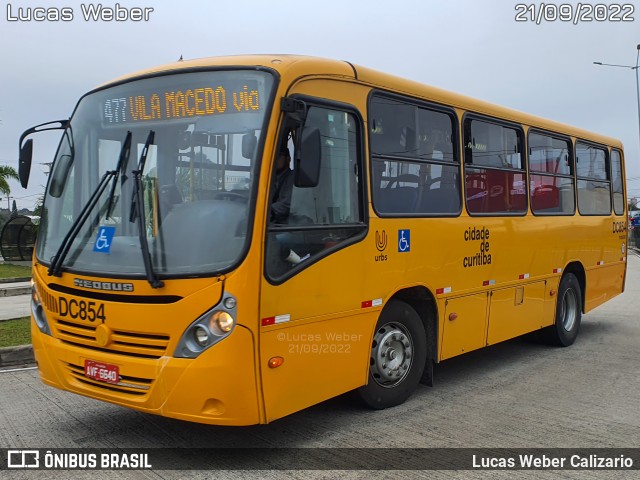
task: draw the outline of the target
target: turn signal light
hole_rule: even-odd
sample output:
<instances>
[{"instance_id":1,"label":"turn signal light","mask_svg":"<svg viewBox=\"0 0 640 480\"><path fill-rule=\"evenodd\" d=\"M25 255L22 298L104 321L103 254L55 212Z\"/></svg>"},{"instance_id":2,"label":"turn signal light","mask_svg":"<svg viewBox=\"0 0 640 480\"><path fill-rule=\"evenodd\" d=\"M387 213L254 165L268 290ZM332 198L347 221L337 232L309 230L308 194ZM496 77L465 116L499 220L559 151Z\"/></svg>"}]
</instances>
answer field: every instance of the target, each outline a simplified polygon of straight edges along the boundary
<instances>
[{"instance_id":1,"label":"turn signal light","mask_svg":"<svg viewBox=\"0 0 640 480\"><path fill-rule=\"evenodd\" d=\"M280 366L284 363L284 358L282 357L277 356L269 359L268 364L269 368L276 368Z\"/></svg>"}]
</instances>

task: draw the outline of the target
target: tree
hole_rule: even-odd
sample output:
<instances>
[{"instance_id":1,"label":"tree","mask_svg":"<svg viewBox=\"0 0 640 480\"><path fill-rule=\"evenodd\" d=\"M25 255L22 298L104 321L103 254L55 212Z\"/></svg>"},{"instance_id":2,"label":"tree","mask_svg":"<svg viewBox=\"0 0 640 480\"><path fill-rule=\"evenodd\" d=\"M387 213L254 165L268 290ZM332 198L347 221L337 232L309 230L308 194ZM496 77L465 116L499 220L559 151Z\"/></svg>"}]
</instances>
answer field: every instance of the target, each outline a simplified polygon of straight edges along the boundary
<instances>
[{"instance_id":1,"label":"tree","mask_svg":"<svg viewBox=\"0 0 640 480\"><path fill-rule=\"evenodd\" d=\"M44 200L44 194L40 196L39 196L34 206L34 210L33 215L38 217L42 216L42 212Z\"/></svg>"},{"instance_id":2,"label":"tree","mask_svg":"<svg viewBox=\"0 0 640 480\"><path fill-rule=\"evenodd\" d=\"M7 180L10 179L18 180L19 179L17 171L13 167L9 166L0 166L0 193L1 193L7 196L10 194L10 188Z\"/></svg>"},{"instance_id":3,"label":"tree","mask_svg":"<svg viewBox=\"0 0 640 480\"><path fill-rule=\"evenodd\" d=\"M18 216L17 204L16 203L15 199L14 199L12 204L11 217L13 218Z\"/></svg>"}]
</instances>

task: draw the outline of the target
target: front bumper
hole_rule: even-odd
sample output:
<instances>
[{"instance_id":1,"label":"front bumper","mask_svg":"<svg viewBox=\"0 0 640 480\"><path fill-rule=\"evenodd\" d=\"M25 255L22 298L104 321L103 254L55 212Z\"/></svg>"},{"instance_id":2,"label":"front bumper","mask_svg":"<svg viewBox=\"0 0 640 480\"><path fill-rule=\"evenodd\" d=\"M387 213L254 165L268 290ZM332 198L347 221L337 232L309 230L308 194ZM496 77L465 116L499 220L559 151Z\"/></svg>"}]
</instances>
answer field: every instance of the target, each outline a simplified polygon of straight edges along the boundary
<instances>
[{"instance_id":1,"label":"front bumper","mask_svg":"<svg viewBox=\"0 0 640 480\"><path fill-rule=\"evenodd\" d=\"M254 343L252 333L239 324L229 336L194 359L177 358L166 356L157 359L139 358L92 350L64 343L39 331L32 317L32 337L34 352L42 381L46 384L64 390L145 412L195 422L220 425L250 425L260 423L259 402L254 357ZM84 364L86 359L118 366L121 379L117 385L92 380L84 375Z\"/></svg>"}]
</instances>

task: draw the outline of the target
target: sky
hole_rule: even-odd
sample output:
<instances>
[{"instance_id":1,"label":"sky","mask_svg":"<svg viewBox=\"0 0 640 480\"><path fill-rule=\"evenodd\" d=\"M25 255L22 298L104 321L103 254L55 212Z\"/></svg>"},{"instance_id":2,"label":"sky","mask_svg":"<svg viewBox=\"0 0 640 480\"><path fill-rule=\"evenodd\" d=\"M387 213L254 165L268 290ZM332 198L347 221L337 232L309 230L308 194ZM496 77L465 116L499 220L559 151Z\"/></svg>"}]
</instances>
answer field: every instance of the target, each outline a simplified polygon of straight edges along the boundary
<instances>
[{"instance_id":1,"label":"sky","mask_svg":"<svg viewBox=\"0 0 640 480\"><path fill-rule=\"evenodd\" d=\"M593 61L634 66L640 41L640 1L625 1L620 13L608 2L596 13L583 9L594 4L564 1L563 14L574 13L571 22L559 20L559 3L523 3L507 0L284 0L204 1L102 0L93 2L20 0L0 3L0 165L17 166L19 135L28 128L48 121L69 118L80 96L96 86L121 75L177 60L223 55L265 53L292 53L340 59L621 139L625 147L628 197L640 197L640 142L636 79L633 69L593 65ZM47 168L43 164L52 161L60 135L59 131L34 136L34 162L28 190L22 189L18 182L10 181L11 197L16 199L18 208L31 208L44 189ZM148 21L84 21L82 5L113 7L117 4L126 8L136 7L151 9ZM53 8L74 18L68 21L38 20L33 19L37 7ZM530 18L540 5L547 5L539 22ZM0 196L0 206L6 206L7 196ZM624 14L634 21L621 21ZM526 21L515 21L518 14ZM583 10L574 15L579 4Z\"/></svg>"}]
</instances>

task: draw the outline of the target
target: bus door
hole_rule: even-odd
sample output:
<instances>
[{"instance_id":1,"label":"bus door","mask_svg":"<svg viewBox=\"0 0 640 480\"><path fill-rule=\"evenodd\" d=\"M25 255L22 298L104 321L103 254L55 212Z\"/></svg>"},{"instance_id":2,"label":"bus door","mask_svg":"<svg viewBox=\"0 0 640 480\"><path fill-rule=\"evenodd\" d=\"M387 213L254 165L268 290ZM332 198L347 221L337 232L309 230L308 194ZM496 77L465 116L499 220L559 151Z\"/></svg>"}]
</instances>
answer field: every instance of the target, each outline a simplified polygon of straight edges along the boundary
<instances>
[{"instance_id":1,"label":"bus door","mask_svg":"<svg viewBox=\"0 0 640 480\"><path fill-rule=\"evenodd\" d=\"M279 171L275 159L269 196L270 203L287 197L278 189L291 188L289 214L269 212L264 255L265 265L261 289L261 317L260 360L267 421L272 420L357 387L366 381L370 344L370 320L362 311L363 268L357 268L365 253L363 240L367 232L364 171L363 123L357 110L347 104L304 96L307 111L303 128L297 130L296 122L284 114L276 155L291 156L291 162ZM301 163L320 153L319 175L315 186L296 186L293 180L298 147L302 152ZM309 91L298 87L291 98L296 98L296 94L309 95ZM329 82L315 79L316 90Z\"/></svg>"}]
</instances>

